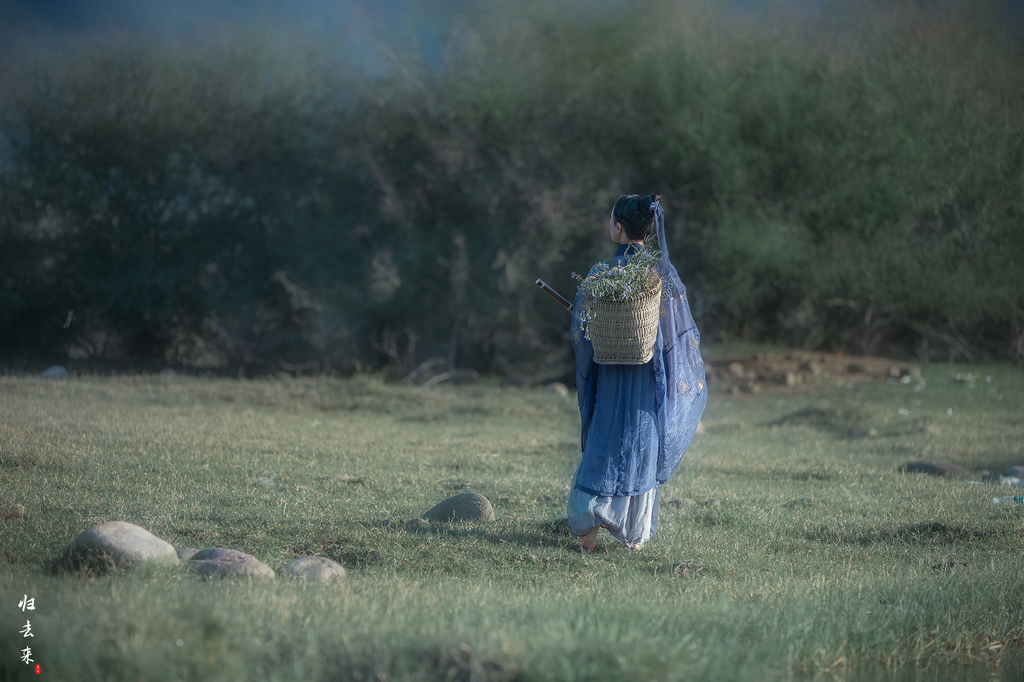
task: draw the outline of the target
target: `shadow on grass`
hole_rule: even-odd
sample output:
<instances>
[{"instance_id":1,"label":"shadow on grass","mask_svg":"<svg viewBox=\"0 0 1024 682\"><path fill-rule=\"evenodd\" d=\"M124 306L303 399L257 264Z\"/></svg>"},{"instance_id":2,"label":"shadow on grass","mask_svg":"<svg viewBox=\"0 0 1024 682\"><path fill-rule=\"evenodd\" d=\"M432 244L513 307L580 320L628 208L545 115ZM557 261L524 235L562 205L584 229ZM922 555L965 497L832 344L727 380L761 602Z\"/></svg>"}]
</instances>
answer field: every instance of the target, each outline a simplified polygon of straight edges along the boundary
<instances>
[{"instance_id":1,"label":"shadow on grass","mask_svg":"<svg viewBox=\"0 0 1024 682\"><path fill-rule=\"evenodd\" d=\"M935 424L935 420L929 417L908 418L898 423L875 429L869 429L863 409L855 407L847 409L828 407L808 407L785 415L775 420L764 422L760 426L769 428L807 426L832 434L839 438L891 438L924 433Z\"/></svg>"},{"instance_id":2,"label":"shadow on grass","mask_svg":"<svg viewBox=\"0 0 1024 682\"><path fill-rule=\"evenodd\" d=\"M364 522L367 526L407 533L411 535L440 535L454 539L474 539L497 545L521 545L528 548L533 547L576 546L576 540L569 530L567 518L540 521L510 517L505 517L491 523L455 522L430 522L423 519L415 519L404 522L398 522L386 519Z\"/></svg>"},{"instance_id":3,"label":"shadow on grass","mask_svg":"<svg viewBox=\"0 0 1024 682\"><path fill-rule=\"evenodd\" d=\"M365 650L343 658L339 657L329 663L328 668L334 670L325 679L340 680L371 680L412 679L429 681L442 680L446 682L515 682L528 679L513 666L485 653L477 651L467 643L380 648L369 644ZM327 640L322 647L327 651L337 650L337 642Z\"/></svg>"},{"instance_id":4,"label":"shadow on grass","mask_svg":"<svg viewBox=\"0 0 1024 682\"><path fill-rule=\"evenodd\" d=\"M808 426L843 437L847 435L861 417L860 411L847 412L834 408L807 407L785 415L775 420L765 422L760 426L769 427L802 426Z\"/></svg>"},{"instance_id":5,"label":"shadow on grass","mask_svg":"<svg viewBox=\"0 0 1024 682\"><path fill-rule=\"evenodd\" d=\"M859 532L846 532L824 525L820 525L806 532L803 537L809 540L834 545L852 545L867 546L880 543L891 544L908 543L944 545L988 538L999 538L1004 532L998 529L974 530L958 525L946 524L935 521L927 522L905 525L893 530L870 530Z\"/></svg>"}]
</instances>

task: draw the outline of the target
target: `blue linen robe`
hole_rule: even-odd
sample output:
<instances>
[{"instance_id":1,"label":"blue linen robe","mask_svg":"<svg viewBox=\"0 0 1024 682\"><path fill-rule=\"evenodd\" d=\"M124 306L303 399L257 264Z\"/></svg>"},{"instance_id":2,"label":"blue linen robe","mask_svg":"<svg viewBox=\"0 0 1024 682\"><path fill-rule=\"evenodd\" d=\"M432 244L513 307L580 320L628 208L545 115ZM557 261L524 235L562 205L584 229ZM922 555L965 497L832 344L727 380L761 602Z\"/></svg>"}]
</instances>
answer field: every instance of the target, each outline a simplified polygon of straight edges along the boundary
<instances>
[{"instance_id":1,"label":"blue linen robe","mask_svg":"<svg viewBox=\"0 0 1024 682\"><path fill-rule=\"evenodd\" d=\"M582 294L577 293L572 325L576 363L577 392L581 419L581 461L574 478L573 488L594 497L633 497L642 495L668 481L680 463L691 441L705 406L707 395L703 362L699 350L699 336L687 303L685 288L668 259L662 208L655 209L655 227L665 267L664 277L674 290L670 298L663 302L653 359L644 365L599 365L594 362L592 343L579 332ZM615 266L624 263L634 249L622 244L614 257ZM657 524L657 507L655 498L650 536ZM581 496L572 494L570 502L578 504Z\"/></svg>"}]
</instances>

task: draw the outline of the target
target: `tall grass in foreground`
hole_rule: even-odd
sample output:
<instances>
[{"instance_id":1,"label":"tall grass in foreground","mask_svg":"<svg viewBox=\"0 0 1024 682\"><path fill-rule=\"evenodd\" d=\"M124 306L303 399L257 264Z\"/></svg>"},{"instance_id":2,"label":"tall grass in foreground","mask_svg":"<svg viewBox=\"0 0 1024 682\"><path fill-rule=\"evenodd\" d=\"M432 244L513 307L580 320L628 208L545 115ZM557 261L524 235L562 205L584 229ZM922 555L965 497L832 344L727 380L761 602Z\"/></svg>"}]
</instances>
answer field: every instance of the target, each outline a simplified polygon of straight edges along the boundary
<instances>
[{"instance_id":1,"label":"tall grass in foreground","mask_svg":"<svg viewBox=\"0 0 1024 682\"><path fill-rule=\"evenodd\" d=\"M140 680L214 679L413 680L782 679L830 673L840 677L978 662L984 671L1015 680L1024 634L1024 508L991 505L1000 487L897 473L896 464L925 457L958 463L974 472L1022 463L1024 381L1019 370L980 366L978 382L954 382L944 365L926 367L924 384L836 383L833 377L791 392L737 399L714 395L684 467L664 489L657 537L639 554L602 540L593 556L580 553L560 522L578 452L575 402L541 391L481 385L441 390L404 389L363 374L347 381L235 382L162 377L72 381L0 380L0 504L24 504L25 517L0 519L0 602L14 605L24 593L37 597L32 650L51 679ZM182 569L143 570L118 576L65 573L55 560L78 531L106 520L128 520L181 547L233 546L277 567L300 554L330 556L349 569L345 581L332 585L204 581ZM442 498L467 490L483 492L496 506L498 522L481 526L421 525L410 521ZM6 608L0 615L0 651L6 679L28 679L30 670L18 662L22 613ZM706 575L675 576L672 567L684 559L703 562ZM676 508L665 502L682 497L722 504ZM932 568L949 561L961 562L968 572ZM877 431L877 437L851 438L852 428Z\"/></svg>"},{"instance_id":2,"label":"tall grass in foreground","mask_svg":"<svg viewBox=\"0 0 1024 682\"><path fill-rule=\"evenodd\" d=\"M250 35L183 47L111 38L24 67L0 93L0 131L9 152L0 172L0 364L16 371L63 357L78 363L172 363L252 376L281 370L350 374L360 362L403 375L430 357L496 374L557 374L566 364L565 313L537 295L532 283L539 275L562 291L572 291L570 275L609 255L601 227L619 194L662 191L674 257L691 291L695 314L708 339L774 340L808 348L892 353L942 360L1024 356L1024 192L1024 86L1019 35L995 2L841 3L820 15L750 17L700 2L550 3L468 3L451 21L444 69L432 72L413 49L388 53L391 67L369 77L331 41L312 36L284 46ZM79 322L63 328L68 310L75 310Z\"/></svg>"}]
</instances>

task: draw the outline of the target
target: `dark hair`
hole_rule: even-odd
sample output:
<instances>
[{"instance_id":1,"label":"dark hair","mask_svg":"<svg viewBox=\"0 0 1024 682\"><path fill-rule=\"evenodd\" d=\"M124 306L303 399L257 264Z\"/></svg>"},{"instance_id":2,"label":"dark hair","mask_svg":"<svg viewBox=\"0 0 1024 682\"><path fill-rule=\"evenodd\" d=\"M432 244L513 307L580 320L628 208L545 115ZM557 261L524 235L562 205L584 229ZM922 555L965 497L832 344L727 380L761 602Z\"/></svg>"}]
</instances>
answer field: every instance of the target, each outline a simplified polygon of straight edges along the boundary
<instances>
[{"instance_id":1,"label":"dark hair","mask_svg":"<svg viewBox=\"0 0 1024 682\"><path fill-rule=\"evenodd\" d=\"M651 206L661 198L661 193L653 192L649 195L642 197L636 194L620 197L615 204L612 213L613 220L623 226L628 238L632 241L643 240L652 233L654 218L654 210Z\"/></svg>"}]
</instances>

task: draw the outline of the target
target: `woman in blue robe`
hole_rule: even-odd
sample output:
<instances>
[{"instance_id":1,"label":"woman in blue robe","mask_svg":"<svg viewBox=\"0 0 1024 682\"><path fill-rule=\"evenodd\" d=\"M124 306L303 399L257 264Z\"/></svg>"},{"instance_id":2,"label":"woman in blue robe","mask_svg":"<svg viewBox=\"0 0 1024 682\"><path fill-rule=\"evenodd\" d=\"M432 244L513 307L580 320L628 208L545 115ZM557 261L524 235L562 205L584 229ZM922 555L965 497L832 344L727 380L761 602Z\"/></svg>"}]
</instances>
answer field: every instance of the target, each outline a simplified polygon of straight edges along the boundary
<instances>
[{"instance_id":1,"label":"woman in blue robe","mask_svg":"<svg viewBox=\"0 0 1024 682\"><path fill-rule=\"evenodd\" d=\"M620 245L614 257L603 263L622 265L653 231L657 236L663 264L663 286L669 293L663 297L654 357L644 365L608 365L595 363L592 344L580 331L582 293L577 292L571 335L576 355L576 379L581 421L582 459L573 477L567 508L569 526L585 551L593 551L600 527L607 528L615 539L637 550L656 533L658 514L658 488L670 478L680 462L694 434L706 402L705 369L699 351L699 335L688 306L685 289L669 259L659 193L644 196L630 195L617 200L608 225L610 240Z\"/></svg>"}]
</instances>

